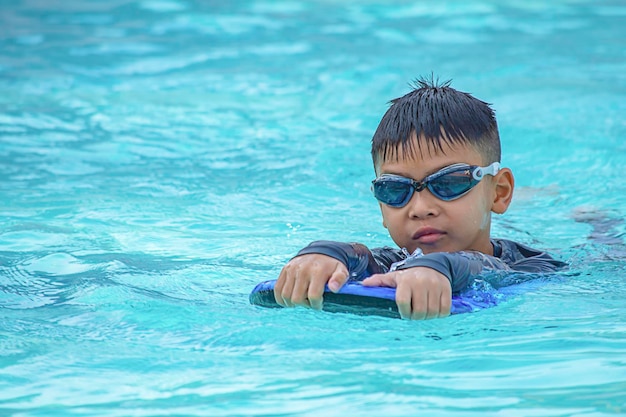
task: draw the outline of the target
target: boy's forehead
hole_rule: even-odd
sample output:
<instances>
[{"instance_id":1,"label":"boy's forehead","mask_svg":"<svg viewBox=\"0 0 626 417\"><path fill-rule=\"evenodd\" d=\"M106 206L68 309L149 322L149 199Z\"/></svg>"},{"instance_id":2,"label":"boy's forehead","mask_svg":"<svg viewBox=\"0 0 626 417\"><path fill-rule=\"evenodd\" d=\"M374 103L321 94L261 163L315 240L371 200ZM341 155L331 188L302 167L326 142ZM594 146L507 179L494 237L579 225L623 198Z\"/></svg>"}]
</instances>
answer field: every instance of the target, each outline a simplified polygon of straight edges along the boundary
<instances>
[{"instance_id":1,"label":"boy's forehead","mask_svg":"<svg viewBox=\"0 0 626 417\"><path fill-rule=\"evenodd\" d=\"M463 158L479 156L477 150L472 146L461 140L448 140L444 139L434 140L428 140L422 137L418 139L413 133L411 140L393 145L390 144L378 157L377 166L384 163L403 162L411 161L418 162L445 157L456 158Z\"/></svg>"}]
</instances>

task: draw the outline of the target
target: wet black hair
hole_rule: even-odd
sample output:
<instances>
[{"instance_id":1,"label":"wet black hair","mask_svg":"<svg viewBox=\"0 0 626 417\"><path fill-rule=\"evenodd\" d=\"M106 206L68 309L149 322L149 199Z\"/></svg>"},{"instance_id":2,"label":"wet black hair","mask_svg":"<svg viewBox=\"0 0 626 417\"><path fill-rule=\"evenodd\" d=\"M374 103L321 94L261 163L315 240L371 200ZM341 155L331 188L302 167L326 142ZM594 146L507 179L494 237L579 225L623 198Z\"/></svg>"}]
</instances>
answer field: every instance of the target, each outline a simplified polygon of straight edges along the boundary
<instances>
[{"instance_id":1,"label":"wet black hair","mask_svg":"<svg viewBox=\"0 0 626 417\"><path fill-rule=\"evenodd\" d=\"M482 155L485 164L500 162L501 154L500 139L495 114L489 103L484 102L467 93L462 92L450 87L451 80L441 83L432 76L430 79L420 78L414 81L411 92L390 102L391 106L383 116L372 139L372 157L375 169L383 162L392 158L398 159L400 155L399 151L409 155L415 155L415 152L443 152L443 143L450 146L461 145L470 145ZM413 133L419 139L413 140Z\"/></svg>"}]
</instances>

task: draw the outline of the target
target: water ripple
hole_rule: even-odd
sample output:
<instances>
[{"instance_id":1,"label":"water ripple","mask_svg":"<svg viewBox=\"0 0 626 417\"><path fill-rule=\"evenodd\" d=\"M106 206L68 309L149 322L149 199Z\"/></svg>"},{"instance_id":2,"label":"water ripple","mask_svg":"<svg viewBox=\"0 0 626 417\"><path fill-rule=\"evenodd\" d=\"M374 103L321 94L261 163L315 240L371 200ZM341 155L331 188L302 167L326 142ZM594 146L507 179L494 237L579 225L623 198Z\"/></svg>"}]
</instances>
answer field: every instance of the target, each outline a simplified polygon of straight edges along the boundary
<instances>
[{"instance_id":1,"label":"water ripple","mask_svg":"<svg viewBox=\"0 0 626 417\"><path fill-rule=\"evenodd\" d=\"M624 92L623 6L619 1L533 2L384 2L282 1L111 0L106 2L23 0L3 3L0 26L0 415L252 415L412 415L607 415L624 412L626 334L623 223L577 222L575 207L594 205L589 211L624 218ZM371 246L392 245L368 186L373 174L369 152L371 136L390 99L408 92L407 81L432 71L495 105L507 164L516 172L516 199L505 217L494 219L494 233L549 250L572 262L571 272L481 312L421 323L292 309L268 310L249 305L247 295L258 281L277 277L281 267L301 247L318 238L364 242Z\"/></svg>"}]
</instances>

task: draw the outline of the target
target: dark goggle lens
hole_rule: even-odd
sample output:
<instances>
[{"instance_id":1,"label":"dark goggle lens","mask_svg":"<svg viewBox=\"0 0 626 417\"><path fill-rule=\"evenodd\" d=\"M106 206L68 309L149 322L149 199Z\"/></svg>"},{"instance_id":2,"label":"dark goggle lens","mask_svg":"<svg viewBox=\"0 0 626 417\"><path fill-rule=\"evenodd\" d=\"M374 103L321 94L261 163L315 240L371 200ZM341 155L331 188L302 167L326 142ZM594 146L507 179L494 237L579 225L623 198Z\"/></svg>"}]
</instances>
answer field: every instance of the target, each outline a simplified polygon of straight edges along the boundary
<instances>
[{"instance_id":1,"label":"dark goggle lens","mask_svg":"<svg viewBox=\"0 0 626 417\"><path fill-rule=\"evenodd\" d=\"M443 200L451 200L461 196L472 188L478 183L467 169L462 171L449 173L430 181L428 185L429 190L436 196Z\"/></svg>"},{"instance_id":2,"label":"dark goggle lens","mask_svg":"<svg viewBox=\"0 0 626 417\"><path fill-rule=\"evenodd\" d=\"M381 180L374 182L373 187L374 194L377 199L385 204L396 207L405 205L408 200L409 194L411 193L412 187L409 183L389 179L387 180Z\"/></svg>"}]
</instances>

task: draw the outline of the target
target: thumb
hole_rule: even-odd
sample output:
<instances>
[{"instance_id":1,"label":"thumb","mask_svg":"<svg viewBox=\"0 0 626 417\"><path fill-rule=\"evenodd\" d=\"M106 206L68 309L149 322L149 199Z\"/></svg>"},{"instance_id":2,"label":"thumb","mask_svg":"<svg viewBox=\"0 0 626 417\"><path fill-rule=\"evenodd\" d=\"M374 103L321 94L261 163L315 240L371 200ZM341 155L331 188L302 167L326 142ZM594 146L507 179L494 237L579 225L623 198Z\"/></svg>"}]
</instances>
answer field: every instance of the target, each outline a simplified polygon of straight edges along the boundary
<instances>
[{"instance_id":1,"label":"thumb","mask_svg":"<svg viewBox=\"0 0 626 417\"><path fill-rule=\"evenodd\" d=\"M336 293L340 290L343 285L347 282L348 278L348 274L346 269L344 265L340 265L333 273L330 278L328 282L328 286L331 291Z\"/></svg>"},{"instance_id":2,"label":"thumb","mask_svg":"<svg viewBox=\"0 0 626 417\"><path fill-rule=\"evenodd\" d=\"M397 283L395 278L395 274L391 274L387 273L388 274L376 274L369 277L362 281L363 286L375 286L395 288L397 287Z\"/></svg>"}]
</instances>

